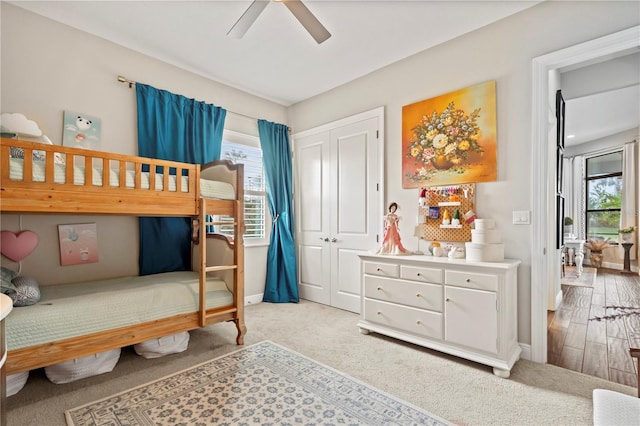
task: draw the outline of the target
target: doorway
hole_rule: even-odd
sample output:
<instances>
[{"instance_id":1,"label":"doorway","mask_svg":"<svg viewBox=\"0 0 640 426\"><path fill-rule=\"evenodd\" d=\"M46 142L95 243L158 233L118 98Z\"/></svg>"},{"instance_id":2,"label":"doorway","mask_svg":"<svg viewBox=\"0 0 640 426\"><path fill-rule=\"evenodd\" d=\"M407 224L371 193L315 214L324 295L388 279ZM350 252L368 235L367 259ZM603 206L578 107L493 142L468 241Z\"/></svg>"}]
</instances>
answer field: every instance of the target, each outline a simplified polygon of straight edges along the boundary
<instances>
[{"instance_id":1,"label":"doorway","mask_svg":"<svg viewBox=\"0 0 640 426\"><path fill-rule=\"evenodd\" d=\"M548 108L555 103L549 99L550 87L550 72L572 65L599 61L628 52L636 50L640 47L640 25L632 28L539 57L533 59L532 92L532 197L533 215L538 218L532 225L531 286L531 348L530 357L533 362L547 363L547 331L548 283L555 282L556 267L555 234L555 169L548 166L555 163L555 141L550 141L548 116L554 113Z\"/></svg>"}]
</instances>

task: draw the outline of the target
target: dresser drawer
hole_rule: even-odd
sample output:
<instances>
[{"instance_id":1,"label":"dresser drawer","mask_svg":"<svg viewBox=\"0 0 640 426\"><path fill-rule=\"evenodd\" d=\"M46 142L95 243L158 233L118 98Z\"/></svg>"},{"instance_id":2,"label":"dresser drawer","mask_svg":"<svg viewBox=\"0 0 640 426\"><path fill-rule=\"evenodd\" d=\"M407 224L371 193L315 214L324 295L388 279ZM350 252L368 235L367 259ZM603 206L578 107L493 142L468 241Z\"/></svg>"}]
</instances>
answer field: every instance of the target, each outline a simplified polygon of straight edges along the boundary
<instances>
[{"instance_id":1,"label":"dresser drawer","mask_svg":"<svg viewBox=\"0 0 640 426\"><path fill-rule=\"evenodd\" d=\"M443 270L439 268L430 268L401 265L400 268L400 277L404 279L412 280L422 282L426 282L436 284L441 284L443 281Z\"/></svg>"},{"instance_id":2,"label":"dresser drawer","mask_svg":"<svg viewBox=\"0 0 640 426\"><path fill-rule=\"evenodd\" d=\"M442 312L443 296L443 292L442 285L428 284L424 284L402 280L371 276L364 276L364 295L368 298L411 306L419 308Z\"/></svg>"},{"instance_id":3,"label":"dresser drawer","mask_svg":"<svg viewBox=\"0 0 640 426\"><path fill-rule=\"evenodd\" d=\"M364 273L367 274L384 276L391 277L399 277L399 264L376 262L364 262Z\"/></svg>"},{"instance_id":4,"label":"dresser drawer","mask_svg":"<svg viewBox=\"0 0 640 426\"><path fill-rule=\"evenodd\" d=\"M368 321L416 335L433 338L442 339L443 332L442 321L442 314L410 307L398 305L380 301L365 298L364 307L364 318Z\"/></svg>"},{"instance_id":5,"label":"dresser drawer","mask_svg":"<svg viewBox=\"0 0 640 426\"><path fill-rule=\"evenodd\" d=\"M462 271L445 271L445 284L455 286L491 291L497 291L498 285L498 278L496 275L466 272Z\"/></svg>"}]
</instances>

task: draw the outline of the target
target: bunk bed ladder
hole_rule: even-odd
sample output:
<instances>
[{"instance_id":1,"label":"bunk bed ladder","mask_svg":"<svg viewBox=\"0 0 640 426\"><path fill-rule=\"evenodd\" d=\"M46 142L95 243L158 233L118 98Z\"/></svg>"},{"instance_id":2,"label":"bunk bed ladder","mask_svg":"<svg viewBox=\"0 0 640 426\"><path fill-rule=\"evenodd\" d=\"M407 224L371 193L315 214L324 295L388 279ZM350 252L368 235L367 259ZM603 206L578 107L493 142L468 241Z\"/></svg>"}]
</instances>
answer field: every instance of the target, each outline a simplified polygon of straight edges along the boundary
<instances>
[{"instance_id":1,"label":"bunk bed ladder","mask_svg":"<svg viewBox=\"0 0 640 426\"><path fill-rule=\"evenodd\" d=\"M202 328L207 324L208 315L206 306L207 276L207 272L212 272L229 270L233 270L234 284L233 294L234 300L233 307L230 311L234 313L234 321L238 321L238 318L243 318L244 296L244 279L243 264L244 260L243 237L244 230L243 211L243 205L242 201L235 201L233 209L234 242L233 259L233 264L227 265L217 265L209 266L207 263L207 236L206 229L208 225L220 226L221 225L229 225L229 222L213 222L207 220L208 211L206 198L200 199L199 228L200 253L199 276L199 323ZM244 327L243 320L238 326L239 329ZM217 315L221 312L218 310L211 315Z\"/></svg>"},{"instance_id":2,"label":"bunk bed ladder","mask_svg":"<svg viewBox=\"0 0 640 426\"><path fill-rule=\"evenodd\" d=\"M200 327L204 327L206 324L206 311L207 273L206 269L207 259L207 243L206 239L207 235L206 228L207 221L206 208L206 201L202 198L200 201L199 218L199 239L200 247L199 270L199 309L198 318Z\"/></svg>"}]
</instances>

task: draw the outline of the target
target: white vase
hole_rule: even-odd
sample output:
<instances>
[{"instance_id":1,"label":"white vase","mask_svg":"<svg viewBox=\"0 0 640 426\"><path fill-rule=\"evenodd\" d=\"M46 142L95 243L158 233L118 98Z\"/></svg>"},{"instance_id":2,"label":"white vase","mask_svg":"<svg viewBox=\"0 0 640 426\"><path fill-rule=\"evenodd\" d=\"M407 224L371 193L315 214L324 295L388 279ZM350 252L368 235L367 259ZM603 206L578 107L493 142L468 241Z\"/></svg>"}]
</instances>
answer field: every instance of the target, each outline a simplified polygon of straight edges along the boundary
<instances>
[{"instance_id":1,"label":"white vase","mask_svg":"<svg viewBox=\"0 0 640 426\"><path fill-rule=\"evenodd\" d=\"M620 234L624 242L630 242L632 241L633 233L623 233L625 234Z\"/></svg>"}]
</instances>

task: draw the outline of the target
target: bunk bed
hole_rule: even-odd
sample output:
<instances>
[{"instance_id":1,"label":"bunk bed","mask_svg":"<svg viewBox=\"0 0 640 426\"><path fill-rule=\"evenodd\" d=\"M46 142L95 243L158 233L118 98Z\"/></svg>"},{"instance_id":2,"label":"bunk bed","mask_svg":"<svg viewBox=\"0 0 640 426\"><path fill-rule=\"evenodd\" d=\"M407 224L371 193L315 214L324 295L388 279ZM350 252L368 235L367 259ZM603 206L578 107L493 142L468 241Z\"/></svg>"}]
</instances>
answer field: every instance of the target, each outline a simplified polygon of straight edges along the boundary
<instances>
[{"instance_id":1,"label":"bunk bed","mask_svg":"<svg viewBox=\"0 0 640 426\"><path fill-rule=\"evenodd\" d=\"M185 331L224 321L233 321L237 329L236 343L242 345L246 327L244 321L244 251L242 238L231 239L217 234L206 234L206 225L217 225L207 218L224 216L233 217L234 236L242 235L244 229L243 206L243 167L224 160L210 163L203 166L148 158L0 138L0 214L76 214L192 217L193 234L193 271L171 273L79 284L41 286L42 299L33 306L16 308L12 318L7 318L8 355L5 366L7 374L19 373ZM138 305L138 311L111 313L113 317L123 314L125 319L110 318L102 323L94 321L91 327L73 327L72 331L53 328L34 332L73 306L87 302L106 286L109 291L135 292L141 300L150 297L167 300L170 304L153 313ZM108 304L104 292L92 299L103 302L93 307L84 306L85 315ZM73 318L73 323L92 322L87 318ZM178 307L172 306L174 299L184 302ZM60 321L69 329L69 317ZM41 318L43 312L51 318Z\"/></svg>"}]
</instances>

